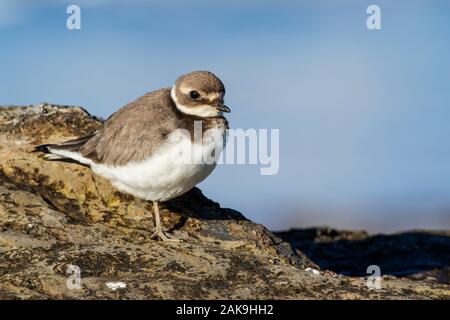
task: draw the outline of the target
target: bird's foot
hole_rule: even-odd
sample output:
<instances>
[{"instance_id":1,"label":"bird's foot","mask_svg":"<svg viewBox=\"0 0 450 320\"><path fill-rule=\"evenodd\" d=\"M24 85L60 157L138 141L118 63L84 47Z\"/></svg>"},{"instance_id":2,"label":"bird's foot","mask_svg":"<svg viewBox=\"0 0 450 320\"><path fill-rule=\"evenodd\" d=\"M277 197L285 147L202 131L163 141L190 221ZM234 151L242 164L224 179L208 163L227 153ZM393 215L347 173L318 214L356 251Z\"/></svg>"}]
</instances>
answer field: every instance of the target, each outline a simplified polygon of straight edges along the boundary
<instances>
[{"instance_id":1,"label":"bird's foot","mask_svg":"<svg viewBox=\"0 0 450 320\"><path fill-rule=\"evenodd\" d=\"M174 242L181 242L182 240L177 238L174 236L165 232L160 229L158 230L157 228L151 236L152 239L158 239L158 238L163 241Z\"/></svg>"}]
</instances>

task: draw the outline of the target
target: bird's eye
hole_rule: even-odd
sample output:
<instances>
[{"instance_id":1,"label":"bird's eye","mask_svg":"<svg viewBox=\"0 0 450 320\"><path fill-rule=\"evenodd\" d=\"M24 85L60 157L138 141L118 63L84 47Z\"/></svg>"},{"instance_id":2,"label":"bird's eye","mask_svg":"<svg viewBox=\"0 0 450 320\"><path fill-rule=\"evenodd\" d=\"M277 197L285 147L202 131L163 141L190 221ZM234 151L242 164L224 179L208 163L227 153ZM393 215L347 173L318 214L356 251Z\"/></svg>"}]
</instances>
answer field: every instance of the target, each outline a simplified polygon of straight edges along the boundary
<instances>
[{"instance_id":1,"label":"bird's eye","mask_svg":"<svg viewBox=\"0 0 450 320\"><path fill-rule=\"evenodd\" d=\"M191 98L196 99L200 97L200 94L196 91L190 91L190 93L189 93Z\"/></svg>"}]
</instances>

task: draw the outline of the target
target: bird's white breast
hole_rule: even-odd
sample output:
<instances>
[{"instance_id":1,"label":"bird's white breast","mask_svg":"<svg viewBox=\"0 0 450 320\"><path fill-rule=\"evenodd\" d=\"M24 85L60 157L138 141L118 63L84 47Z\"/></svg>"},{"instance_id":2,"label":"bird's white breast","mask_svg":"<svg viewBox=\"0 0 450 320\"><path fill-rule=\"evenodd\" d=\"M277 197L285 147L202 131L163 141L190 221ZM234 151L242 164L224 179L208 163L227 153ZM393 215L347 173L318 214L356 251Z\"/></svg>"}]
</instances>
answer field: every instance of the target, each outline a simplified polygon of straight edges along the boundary
<instances>
[{"instance_id":1,"label":"bird's white breast","mask_svg":"<svg viewBox=\"0 0 450 320\"><path fill-rule=\"evenodd\" d=\"M114 186L120 190L146 200L165 201L176 197L188 191L208 176L216 166L216 162L210 163L204 163L204 155L222 151L225 131L221 129L222 140L216 138L204 137L203 141L195 146L189 137L182 138L175 142L173 141L169 142L164 145L153 155L141 162L133 162L123 166L113 166L91 163L91 167L94 172L110 180Z\"/></svg>"}]
</instances>

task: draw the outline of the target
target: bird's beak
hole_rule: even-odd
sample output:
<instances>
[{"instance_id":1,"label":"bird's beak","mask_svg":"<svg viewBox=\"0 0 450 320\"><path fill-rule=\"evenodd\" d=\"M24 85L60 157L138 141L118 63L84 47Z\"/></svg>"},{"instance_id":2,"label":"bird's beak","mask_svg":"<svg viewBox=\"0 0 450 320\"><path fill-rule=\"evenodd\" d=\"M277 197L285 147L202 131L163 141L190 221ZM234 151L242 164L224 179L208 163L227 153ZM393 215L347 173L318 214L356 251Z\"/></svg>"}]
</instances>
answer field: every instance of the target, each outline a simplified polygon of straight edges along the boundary
<instances>
[{"instance_id":1,"label":"bird's beak","mask_svg":"<svg viewBox=\"0 0 450 320\"><path fill-rule=\"evenodd\" d=\"M230 113L231 111L226 105L222 104L217 104L216 103L215 108L221 111L226 113Z\"/></svg>"}]
</instances>

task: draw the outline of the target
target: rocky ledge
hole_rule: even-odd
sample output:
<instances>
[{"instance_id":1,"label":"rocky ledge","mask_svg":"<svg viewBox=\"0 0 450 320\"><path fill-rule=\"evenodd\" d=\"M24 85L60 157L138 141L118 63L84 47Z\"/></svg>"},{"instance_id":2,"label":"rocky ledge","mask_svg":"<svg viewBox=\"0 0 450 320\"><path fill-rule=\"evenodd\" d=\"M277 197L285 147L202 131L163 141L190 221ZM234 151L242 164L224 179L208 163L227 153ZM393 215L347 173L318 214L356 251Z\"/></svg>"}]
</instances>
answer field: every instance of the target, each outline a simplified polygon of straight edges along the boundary
<instances>
[{"instance_id":1,"label":"rocky ledge","mask_svg":"<svg viewBox=\"0 0 450 320\"><path fill-rule=\"evenodd\" d=\"M89 168L70 162L51 162L40 159L38 154L31 152L34 145L45 142L57 142L91 133L101 125L101 120L91 116L81 108L42 104L34 106L0 108L0 299L267 299L435 299L450 298L450 290L448 285L426 280L422 281L392 277L383 277L380 290L369 289L363 276L350 277L323 270L298 249L276 236L261 225L249 221L240 213L231 209L221 208L219 204L204 197L198 188L179 198L162 205L163 224L184 241L180 243L166 243L150 239L153 222L149 203L118 192L106 180L92 174ZM80 287L72 280L80 270Z\"/></svg>"},{"instance_id":2,"label":"rocky ledge","mask_svg":"<svg viewBox=\"0 0 450 320\"><path fill-rule=\"evenodd\" d=\"M321 228L299 229L276 233L276 235L288 242L305 254L323 269L330 270L340 274L351 276L366 276L367 266L378 265L382 274L398 277L405 277L410 279L431 281L450 285L450 231L435 231L415 230L387 235L370 235L364 231L341 231L325 227Z\"/></svg>"}]
</instances>

